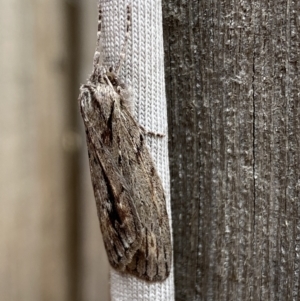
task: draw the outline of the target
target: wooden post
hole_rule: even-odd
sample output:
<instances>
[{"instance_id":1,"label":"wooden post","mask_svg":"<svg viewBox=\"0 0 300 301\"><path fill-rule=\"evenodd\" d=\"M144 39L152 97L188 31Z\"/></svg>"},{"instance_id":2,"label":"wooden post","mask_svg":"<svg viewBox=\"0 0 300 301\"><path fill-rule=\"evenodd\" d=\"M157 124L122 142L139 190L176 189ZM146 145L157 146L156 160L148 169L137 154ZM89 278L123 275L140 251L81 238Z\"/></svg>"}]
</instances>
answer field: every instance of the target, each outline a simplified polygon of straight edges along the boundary
<instances>
[{"instance_id":1,"label":"wooden post","mask_svg":"<svg viewBox=\"0 0 300 301\"><path fill-rule=\"evenodd\" d=\"M0 211L0 264L1 268L0 281L0 300L72 300L70 274L72 263L70 255L69 210L71 191L71 182L68 172L72 157L76 149L75 136L70 125L72 119L69 108L70 95L68 82L69 64L68 33L66 32L67 10L63 1L29 1L16 0L8 1L0 0L0 33L1 37L0 58L1 77L0 84L1 114L0 123L1 132Z\"/></svg>"},{"instance_id":2,"label":"wooden post","mask_svg":"<svg viewBox=\"0 0 300 301\"><path fill-rule=\"evenodd\" d=\"M203 1L177 2L164 0L164 20L167 97L169 104L169 117L173 223L174 227L175 277L176 300L299 300L299 215L300 151L299 52L300 35L299 24L300 5L298 1L249 1Z\"/></svg>"}]
</instances>

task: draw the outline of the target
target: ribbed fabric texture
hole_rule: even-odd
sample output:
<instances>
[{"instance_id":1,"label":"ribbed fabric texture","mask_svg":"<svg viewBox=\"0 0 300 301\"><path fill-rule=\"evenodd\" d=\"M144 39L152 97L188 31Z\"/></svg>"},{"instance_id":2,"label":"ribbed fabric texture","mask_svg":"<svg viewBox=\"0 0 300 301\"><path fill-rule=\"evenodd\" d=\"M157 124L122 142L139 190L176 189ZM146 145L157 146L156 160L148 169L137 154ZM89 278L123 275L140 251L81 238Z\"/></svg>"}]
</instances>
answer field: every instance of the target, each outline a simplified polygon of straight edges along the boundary
<instances>
[{"instance_id":1,"label":"ribbed fabric texture","mask_svg":"<svg viewBox=\"0 0 300 301\"><path fill-rule=\"evenodd\" d=\"M125 33L127 5L131 5L131 31L126 53L126 57L121 70L120 76L132 90L132 106L136 117L141 125L148 131L164 134L164 138L152 137L147 137L147 143L163 183L167 199L167 206L169 217L171 222L170 199L170 188L168 150L167 118L164 75L163 47L162 14L161 0L100 0L102 11L102 40L104 55L104 63L108 66L115 65L118 61L124 41ZM174 301L174 281L173 268L167 280L161 283L151 284L131 276L121 274L111 269L111 301L160 301Z\"/></svg>"}]
</instances>

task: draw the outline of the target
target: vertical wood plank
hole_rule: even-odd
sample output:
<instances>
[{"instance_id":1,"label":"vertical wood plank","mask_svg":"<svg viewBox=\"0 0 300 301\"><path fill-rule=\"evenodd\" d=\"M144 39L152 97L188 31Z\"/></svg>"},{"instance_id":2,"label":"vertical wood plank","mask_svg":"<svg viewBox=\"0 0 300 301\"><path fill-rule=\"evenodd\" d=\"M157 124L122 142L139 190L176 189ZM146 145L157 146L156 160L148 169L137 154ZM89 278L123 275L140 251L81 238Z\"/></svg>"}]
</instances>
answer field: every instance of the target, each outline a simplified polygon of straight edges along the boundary
<instances>
[{"instance_id":1,"label":"vertical wood plank","mask_svg":"<svg viewBox=\"0 0 300 301\"><path fill-rule=\"evenodd\" d=\"M80 190L81 188L78 221L78 252L79 258L78 296L78 300L101 301L109 301L109 264L103 242L97 214L95 201L92 189L86 145L85 140L85 135L81 118L78 114L82 140L80 167L81 173L80 180ZM93 57L95 49L96 41L98 14L97 1L91 0L82 0L79 5L80 41L79 45L80 51L79 59L80 63L79 77L81 84L85 83L92 70Z\"/></svg>"},{"instance_id":2,"label":"vertical wood plank","mask_svg":"<svg viewBox=\"0 0 300 301\"><path fill-rule=\"evenodd\" d=\"M299 208L299 184L300 178L299 151L300 131L299 72L300 50L299 1L289 0L267 1L263 0L177 1L164 0L165 53L167 93L169 104L169 118L172 191L172 209L174 229L175 283L177 300L299 300Z\"/></svg>"},{"instance_id":3,"label":"vertical wood plank","mask_svg":"<svg viewBox=\"0 0 300 301\"><path fill-rule=\"evenodd\" d=\"M0 14L1 55L0 53L1 83L0 93L1 113L0 123L1 132L0 211L0 264L1 268L0 281L0 300L71 300L71 272L68 209L70 198L70 178L68 171L70 164L69 158L74 154L74 150L67 141L74 136L70 126L71 115L68 108L70 95L68 81L69 69L67 23L67 11L64 1L24 1L18 0L6 1L2 0Z\"/></svg>"}]
</instances>

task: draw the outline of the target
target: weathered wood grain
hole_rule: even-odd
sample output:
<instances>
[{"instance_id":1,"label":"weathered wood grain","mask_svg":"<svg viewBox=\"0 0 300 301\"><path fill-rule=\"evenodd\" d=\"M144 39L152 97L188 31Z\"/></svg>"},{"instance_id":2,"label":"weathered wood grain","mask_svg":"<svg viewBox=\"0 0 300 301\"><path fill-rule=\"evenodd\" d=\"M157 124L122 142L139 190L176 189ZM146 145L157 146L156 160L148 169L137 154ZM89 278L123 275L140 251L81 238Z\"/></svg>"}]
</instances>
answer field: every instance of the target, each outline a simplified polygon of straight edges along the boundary
<instances>
[{"instance_id":1,"label":"weathered wood grain","mask_svg":"<svg viewBox=\"0 0 300 301\"><path fill-rule=\"evenodd\" d=\"M172 1L164 0L165 61L169 118L172 191L172 210L174 230L175 282L177 300L299 300L299 181L300 177L299 152L300 125L299 80L300 5L298 1L189 1Z\"/></svg>"}]
</instances>

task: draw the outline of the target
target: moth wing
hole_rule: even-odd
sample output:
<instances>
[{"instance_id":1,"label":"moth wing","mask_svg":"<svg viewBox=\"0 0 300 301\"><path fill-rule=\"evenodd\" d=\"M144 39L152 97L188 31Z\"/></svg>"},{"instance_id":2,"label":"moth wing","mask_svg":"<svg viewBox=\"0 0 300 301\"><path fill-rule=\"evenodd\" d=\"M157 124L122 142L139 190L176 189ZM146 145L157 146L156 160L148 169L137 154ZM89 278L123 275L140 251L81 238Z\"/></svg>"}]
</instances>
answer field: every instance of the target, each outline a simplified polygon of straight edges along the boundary
<instances>
[{"instance_id":1,"label":"moth wing","mask_svg":"<svg viewBox=\"0 0 300 301\"><path fill-rule=\"evenodd\" d=\"M97 137L97 133L87 133L87 139L91 176L96 202L98 216L105 246L110 263L116 270L124 271L126 266L131 260L137 249L140 247L143 235L143 229L136 209L124 180L114 163L110 153L106 150L105 146L95 145L102 142L99 140L95 143L93 138Z\"/></svg>"},{"instance_id":2,"label":"moth wing","mask_svg":"<svg viewBox=\"0 0 300 301\"><path fill-rule=\"evenodd\" d=\"M133 202L144 230L140 246L134 255L131 262L126 267L126 271L140 278L150 281L161 281L167 278L170 272L172 257L171 238L169 221L166 208L166 202L163 187L150 154L144 140L143 134L139 126L127 109L123 108L121 110L121 116L115 116L113 126L119 134L119 139L125 139L119 145L122 167L123 178L127 180L127 186L133 188L129 191Z\"/></svg>"},{"instance_id":3,"label":"moth wing","mask_svg":"<svg viewBox=\"0 0 300 301\"><path fill-rule=\"evenodd\" d=\"M150 281L162 281L169 275L172 257L171 240L169 222L166 207L165 197L161 181L157 173L150 154L146 146L141 129L127 108L121 96L106 86L98 93L85 93L91 95L86 99L91 99L90 103L96 105L92 111L87 111L90 115L89 119L83 118L86 126L91 175L97 206L97 210L104 241L110 263L115 269L128 272L142 279ZM81 109L84 117L85 108L83 105Z\"/></svg>"}]
</instances>

